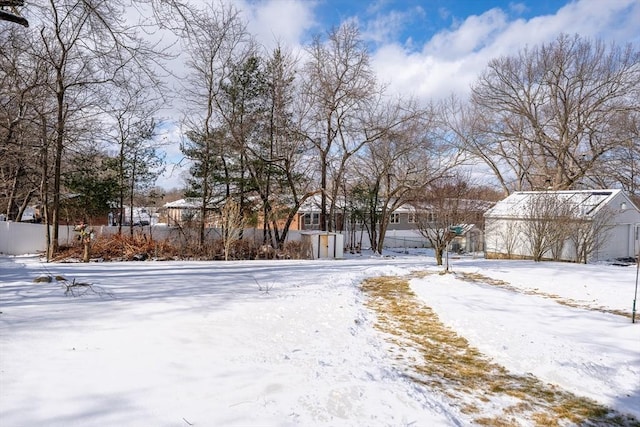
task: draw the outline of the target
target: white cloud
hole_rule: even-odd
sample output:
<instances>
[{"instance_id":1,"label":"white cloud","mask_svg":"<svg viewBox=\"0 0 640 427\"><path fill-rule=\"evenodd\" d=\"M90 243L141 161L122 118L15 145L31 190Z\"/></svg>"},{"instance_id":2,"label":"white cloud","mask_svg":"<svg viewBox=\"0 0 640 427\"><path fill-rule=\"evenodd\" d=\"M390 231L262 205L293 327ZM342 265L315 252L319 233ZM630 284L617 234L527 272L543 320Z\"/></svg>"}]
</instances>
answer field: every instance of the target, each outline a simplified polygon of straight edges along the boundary
<instances>
[{"instance_id":1,"label":"white cloud","mask_svg":"<svg viewBox=\"0 0 640 427\"><path fill-rule=\"evenodd\" d=\"M412 40L397 40L404 27L415 23L415 16L426 12L419 7L406 12L393 12L383 15L388 0L377 0L365 13L375 18L362 22L363 35L367 40L376 42L379 46L372 54L372 62L380 81L388 84L391 91L414 96L422 101L443 98L453 93L464 96L491 58L514 54L525 47L551 41L561 32L623 43L630 42L640 45L640 32L636 29L640 18L640 0L583 0L571 1L553 14L526 19L508 17L521 15L527 11L524 3L510 3L508 11L495 8L454 23L448 28L439 32L421 46L414 46ZM249 23L249 31L256 36L259 42L270 48L278 42L295 52L301 52L310 34L324 33L328 28L321 26L315 10L321 0L228 0L243 13ZM169 188L183 185L180 175L184 165L172 171L172 166L180 154L176 142L172 148L167 147L170 166L158 184ZM449 12L441 8L439 14L449 16ZM177 142L177 135L172 135L167 139Z\"/></svg>"},{"instance_id":2,"label":"white cloud","mask_svg":"<svg viewBox=\"0 0 640 427\"><path fill-rule=\"evenodd\" d=\"M514 54L525 47L551 41L562 32L570 34L578 33L585 37L597 38L618 43L633 42L637 45L640 41L640 33L636 27L640 19L640 1L636 0L580 0L569 3L552 15L540 16L527 20L521 19L509 20L507 14L499 9L492 9L478 16L472 16L433 36L420 51L412 51L396 43L383 45L372 55L373 63L381 81L389 84L391 89L400 93L411 94L422 100L445 97L451 93L465 94L490 59L498 56Z\"/></svg>"},{"instance_id":3,"label":"white cloud","mask_svg":"<svg viewBox=\"0 0 640 427\"><path fill-rule=\"evenodd\" d=\"M509 10L513 13L519 15L520 15L528 11L530 9L523 3L510 3L509 6Z\"/></svg>"},{"instance_id":4,"label":"white cloud","mask_svg":"<svg viewBox=\"0 0 640 427\"><path fill-rule=\"evenodd\" d=\"M404 11L393 10L386 14L377 14L375 18L367 20L365 27L362 32L363 39L379 43L387 43L392 41L398 37L398 36L406 26L411 24L411 22L424 17L425 13L424 9L418 6Z\"/></svg>"},{"instance_id":5,"label":"white cloud","mask_svg":"<svg viewBox=\"0 0 640 427\"><path fill-rule=\"evenodd\" d=\"M177 188L184 188L183 174L188 171L189 164L180 150L180 143L182 136L182 131L179 124L170 120L160 125L156 139L162 150L165 154L165 168L164 172L158 179L156 183L157 186L168 189Z\"/></svg>"},{"instance_id":6,"label":"white cloud","mask_svg":"<svg viewBox=\"0 0 640 427\"><path fill-rule=\"evenodd\" d=\"M425 54L451 58L456 58L473 52L493 42L494 37L508 25L506 13L499 9L492 9L478 16L471 16L464 21L455 29L442 31L436 34L430 41L426 43L423 50Z\"/></svg>"},{"instance_id":7,"label":"white cloud","mask_svg":"<svg viewBox=\"0 0 640 427\"><path fill-rule=\"evenodd\" d=\"M257 37L257 41L269 49L273 48L279 43L283 46L297 46L304 41L305 35L308 31L319 26L313 15L313 10L318 2L307 0L269 0L251 4L236 2L236 7L243 11L248 21L248 31Z\"/></svg>"},{"instance_id":8,"label":"white cloud","mask_svg":"<svg viewBox=\"0 0 640 427\"><path fill-rule=\"evenodd\" d=\"M367 7L366 12L369 14L375 14L383 10L390 2L390 0L376 0L378 1L371 2Z\"/></svg>"},{"instance_id":9,"label":"white cloud","mask_svg":"<svg viewBox=\"0 0 640 427\"><path fill-rule=\"evenodd\" d=\"M265 48L270 49L279 43L290 48L294 51L300 51L306 33L312 28L319 28L319 23L314 19L313 10L317 2L310 0L271 0L256 2L250 2L242 0L229 0L228 4L232 5L242 13L248 24L248 30ZM184 188L184 174L188 171L189 163L184 157L179 148L179 143L182 136L182 131L178 123L181 118L179 97L175 100L162 112L170 116L169 121L164 124L158 137L159 142L166 155L166 166L165 171L157 181L157 185L164 188ZM184 59L174 61L168 66L178 75L185 75ZM179 89L179 82L168 82L172 89Z\"/></svg>"}]
</instances>

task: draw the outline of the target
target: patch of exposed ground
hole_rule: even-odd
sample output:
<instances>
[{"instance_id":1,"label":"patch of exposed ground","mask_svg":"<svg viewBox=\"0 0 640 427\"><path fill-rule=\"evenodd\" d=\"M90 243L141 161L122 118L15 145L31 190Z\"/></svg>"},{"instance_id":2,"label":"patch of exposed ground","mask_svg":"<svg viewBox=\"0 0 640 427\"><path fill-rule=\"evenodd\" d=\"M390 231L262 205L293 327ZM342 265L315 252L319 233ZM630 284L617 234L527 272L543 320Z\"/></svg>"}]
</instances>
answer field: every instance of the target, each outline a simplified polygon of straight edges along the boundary
<instances>
[{"instance_id":1,"label":"patch of exposed ground","mask_svg":"<svg viewBox=\"0 0 640 427\"><path fill-rule=\"evenodd\" d=\"M487 284L523 294L541 296L541 297L551 299L558 303L566 306L617 315L626 317L632 319L632 313L628 311L605 308L606 307L596 307L570 299L561 297L557 295L540 291L536 289L523 289L516 287L505 281L488 277L478 273L460 272L456 272L456 277L469 282Z\"/></svg>"},{"instance_id":2,"label":"patch of exposed ground","mask_svg":"<svg viewBox=\"0 0 640 427\"><path fill-rule=\"evenodd\" d=\"M461 412L472 418L475 424L487 426L561 426L570 425L593 426L629 426L640 427L640 422L632 417L620 414L592 400L572 394L553 385L545 383L531 375L515 375L490 360L477 349L469 345L468 341L443 324L433 310L424 304L410 289L408 277L379 277L363 281L362 288L368 296L367 306L377 314L376 327L387 335L392 344L390 355L412 380L427 386L459 403ZM531 420L525 425L522 420Z\"/></svg>"}]
</instances>

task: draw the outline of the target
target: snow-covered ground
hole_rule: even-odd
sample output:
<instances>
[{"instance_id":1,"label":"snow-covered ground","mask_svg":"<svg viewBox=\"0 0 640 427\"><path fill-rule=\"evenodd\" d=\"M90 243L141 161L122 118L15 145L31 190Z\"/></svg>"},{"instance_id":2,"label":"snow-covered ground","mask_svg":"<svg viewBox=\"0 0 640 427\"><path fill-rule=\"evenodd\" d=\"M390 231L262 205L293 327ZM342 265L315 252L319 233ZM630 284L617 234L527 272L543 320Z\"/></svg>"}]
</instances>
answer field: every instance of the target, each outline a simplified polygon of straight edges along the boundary
<instances>
[{"instance_id":1,"label":"snow-covered ground","mask_svg":"<svg viewBox=\"0 0 640 427\"><path fill-rule=\"evenodd\" d=\"M335 261L157 262L66 264L42 264L36 257L0 257L0 426L365 426L467 426L472 418L462 413L456 402L408 379L389 358L384 335L373 327L375 314L366 308L359 284L365 277L404 274L418 270L441 270L429 254L413 253L388 257L364 256ZM540 379L640 418L640 323L632 324L629 317L589 309L632 312L636 267L517 261L492 261L471 257L451 260L453 272L503 280L509 287L463 280L457 275L433 275L410 281L414 291L447 324L494 361L515 373L531 373ZM33 279L42 275L63 276L69 282L92 284L92 289L80 296L68 296L62 282L34 283Z\"/></svg>"}]
</instances>

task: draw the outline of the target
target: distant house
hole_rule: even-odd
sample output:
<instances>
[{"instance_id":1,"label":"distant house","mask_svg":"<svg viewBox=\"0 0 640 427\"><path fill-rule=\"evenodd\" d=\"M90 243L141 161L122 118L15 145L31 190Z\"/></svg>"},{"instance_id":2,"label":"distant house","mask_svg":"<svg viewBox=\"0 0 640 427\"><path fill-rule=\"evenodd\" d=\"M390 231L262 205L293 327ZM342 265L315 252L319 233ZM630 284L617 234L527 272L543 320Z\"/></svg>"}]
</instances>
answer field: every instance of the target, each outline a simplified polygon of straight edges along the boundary
<instances>
[{"instance_id":1,"label":"distant house","mask_svg":"<svg viewBox=\"0 0 640 427\"><path fill-rule=\"evenodd\" d=\"M433 241L442 241L448 233L454 233L448 248L455 252L480 252L484 250L484 235L483 231L484 219L484 213L493 206L494 202L477 199L455 198L445 198L437 200L433 203L417 202L413 208L421 233L429 237Z\"/></svg>"},{"instance_id":2,"label":"distant house","mask_svg":"<svg viewBox=\"0 0 640 427\"><path fill-rule=\"evenodd\" d=\"M41 221L40 210L38 207L32 206L30 206L25 208L21 216L21 222L39 222Z\"/></svg>"},{"instance_id":3,"label":"distant house","mask_svg":"<svg viewBox=\"0 0 640 427\"><path fill-rule=\"evenodd\" d=\"M487 258L516 258L551 259L568 261L591 262L621 258L634 257L640 249L640 210L623 191L615 189L605 190L580 190L516 192L499 202L485 213L485 253Z\"/></svg>"},{"instance_id":4,"label":"distant house","mask_svg":"<svg viewBox=\"0 0 640 427\"><path fill-rule=\"evenodd\" d=\"M197 221L200 221L201 209L201 201L193 198L186 198L167 203L163 207L167 220L167 225L172 226L180 226ZM216 220L219 216L217 209L210 207L212 208L207 208L205 222L206 226L211 227L215 226Z\"/></svg>"},{"instance_id":5,"label":"distant house","mask_svg":"<svg viewBox=\"0 0 640 427\"><path fill-rule=\"evenodd\" d=\"M133 209L129 206L123 206L123 226L127 226L131 225L131 221L134 226L142 226L155 225L159 222L158 217L159 217L155 207L134 207ZM113 212L108 215L109 222L113 225L117 225L118 216L117 213L117 209L114 209L115 213Z\"/></svg>"},{"instance_id":6,"label":"distant house","mask_svg":"<svg viewBox=\"0 0 640 427\"><path fill-rule=\"evenodd\" d=\"M405 203L398 207L392 212L388 213L388 222L385 238L385 247L429 247L429 242L419 231L420 226L443 227L443 221L435 217L439 214L427 206L418 207L410 203ZM464 210L464 214L459 214L469 223L457 224L461 230L452 241L452 249L456 251L473 252L482 251L484 247L482 226L484 219L483 215L494 203L481 200L465 200L458 200L457 206ZM333 219L334 230L345 234L345 244L349 246L366 247L370 245L366 227L361 217L350 215L349 210L344 208L345 202L340 200ZM320 213L321 209L320 195L307 199L298 212L297 228L291 228L303 231L321 230ZM431 218L426 225L423 218ZM379 223L374 226L379 227Z\"/></svg>"},{"instance_id":7,"label":"distant house","mask_svg":"<svg viewBox=\"0 0 640 427\"><path fill-rule=\"evenodd\" d=\"M321 195L315 195L305 200L298 210L297 217L290 228L291 230L310 231L314 230L317 231L322 229L321 218ZM332 221L334 230L343 231L344 225L344 201L339 201ZM329 209L327 206L327 215Z\"/></svg>"}]
</instances>

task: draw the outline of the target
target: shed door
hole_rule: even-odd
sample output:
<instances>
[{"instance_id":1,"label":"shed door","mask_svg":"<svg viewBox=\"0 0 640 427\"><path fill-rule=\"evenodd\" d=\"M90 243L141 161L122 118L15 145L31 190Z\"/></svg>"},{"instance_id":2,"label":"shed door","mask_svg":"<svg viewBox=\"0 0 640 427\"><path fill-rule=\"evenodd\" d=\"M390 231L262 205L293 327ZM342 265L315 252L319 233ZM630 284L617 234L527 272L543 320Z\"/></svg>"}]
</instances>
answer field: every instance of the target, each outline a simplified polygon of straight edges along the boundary
<instances>
[{"instance_id":1,"label":"shed door","mask_svg":"<svg viewBox=\"0 0 640 427\"><path fill-rule=\"evenodd\" d=\"M319 252L319 258L328 258L329 250L328 252L329 244L329 235L325 234L323 234L318 237L320 237Z\"/></svg>"}]
</instances>

